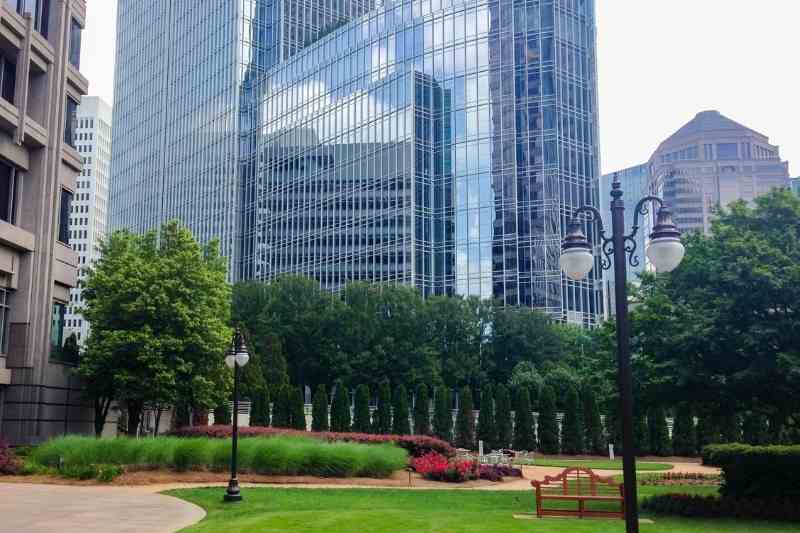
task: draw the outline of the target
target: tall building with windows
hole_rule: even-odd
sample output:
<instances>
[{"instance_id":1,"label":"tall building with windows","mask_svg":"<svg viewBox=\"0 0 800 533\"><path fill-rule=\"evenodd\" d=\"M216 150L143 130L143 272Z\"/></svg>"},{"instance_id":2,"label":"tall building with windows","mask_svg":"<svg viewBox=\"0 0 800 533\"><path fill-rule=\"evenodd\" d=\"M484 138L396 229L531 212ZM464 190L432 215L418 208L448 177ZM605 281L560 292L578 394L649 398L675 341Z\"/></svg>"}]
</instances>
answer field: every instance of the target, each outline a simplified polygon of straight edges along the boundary
<instances>
[{"instance_id":1,"label":"tall building with windows","mask_svg":"<svg viewBox=\"0 0 800 533\"><path fill-rule=\"evenodd\" d=\"M112 134L112 111L110 106L98 97L84 96L78 109L75 130L75 145L83 160L83 169L78 177L70 214L70 244L78 254L78 263L79 267L78 280L82 280L86 274L86 269L100 258L100 243L107 235L108 198L111 156ZM70 291L70 298L65 317L67 336L74 334L81 345L88 335L89 325L80 314L83 305L82 288L78 286Z\"/></svg>"},{"instance_id":2,"label":"tall building with windows","mask_svg":"<svg viewBox=\"0 0 800 533\"><path fill-rule=\"evenodd\" d=\"M88 91L88 81L80 73L81 32L85 22L85 2L81 0L2 0L0 4L0 183L0 436L14 444L35 443L66 431L92 431L91 410L83 407L76 381L71 372L77 354L64 349L65 317L71 290L77 282L78 256L70 245L70 221L71 205L77 189L76 179L82 168L81 154L75 148L76 111L81 97Z\"/></svg>"},{"instance_id":3,"label":"tall building with windows","mask_svg":"<svg viewBox=\"0 0 800 533\"><path fill-rule=\"evenodd\" d=\"M559 319L587 325L595 323L601 308L599 279L575 282L563 278L558 266L561 239L571 213L580 205L597 203L598 157L594 0L329 0L312 2L297 0L170 2L120 0L112 191L112 226L144 231L170 218L181 218L201 240L220 237L235 279L271 279L287 272L307 275L334 291L355 280L413 284L425 295L463 294L541 309Z\"/></svg>"},{"instance_id":4,"label":"tall building with windows","mask_svg":"<svg viewBox=\"0 0 800 533\"><path fill-rule=\"evenodd\" d=\"M799 196L800 196L800 177L796 177L791 180L791 187L794 192Z\"/></svg>"}]
</instances>

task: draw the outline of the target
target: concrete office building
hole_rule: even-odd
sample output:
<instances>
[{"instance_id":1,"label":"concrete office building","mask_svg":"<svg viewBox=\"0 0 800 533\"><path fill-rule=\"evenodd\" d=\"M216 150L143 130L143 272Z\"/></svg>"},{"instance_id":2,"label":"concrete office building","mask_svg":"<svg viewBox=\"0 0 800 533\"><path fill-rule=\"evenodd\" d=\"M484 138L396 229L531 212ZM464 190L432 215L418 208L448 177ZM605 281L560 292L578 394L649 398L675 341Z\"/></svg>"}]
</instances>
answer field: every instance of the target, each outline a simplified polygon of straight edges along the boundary
<instances>
[{"instance_id":1,"label":"concrete office building","mask_svg":"<svg viewBox=\"0 0 800 533\"><path fill-rule=\"evenodd\" d=\"M798 195L800 196L800 177L796 177L791 180L791 187L794 192Z\"/></svg>"},{"instance_id":2,"label":"concrete office building","mask_svg":"<svg viewBox=\"0 0 800 533\"><path fill-rule=\"evenodd\" d=\"M83 97L77 112L77 121L75 131L75 145L83 160L83 168L78 178L70 215L70 245L78 253L79 281L85 278L87 268L100 258L100 244L107 234L108 197L110 174L112 131L112 108L99 97ZM65 318L67 336L75 334L78 342L82 345L88 336L89 324L82 318L80 310L83 305L82 290L79 286L70 291L70 299Z\"/></svg>"},{"instance_id":3,"label":"concrete office building","mask_svg":"<svg viewBox=\"0 0 800 533\"><path fill-rule=\"evenodd\" d=\"M282 0L171 2L120 0L112 191L112 226L145 231L172 217L183 220L201 241L218 236L231 263L233 279L271 279L286 272L307 275L333 291L354 280L412 284L424 294L463 294L541 309L559 319L586 325L595 324L602 304L598 279L576 282L564 279L558 266L561 239L572 211L582 204L597 205L598 161L594 0L440 0L328 1Z\"/></svg>"},{"instance_id":4,"label":"concrete office building","mask_svg":"<svg viewBox=\"0 0 800 533\"><path fill-rule=\"evenodd\" d=\"M92 431L92 412L81 407L75 381L70 372L74 359L62 349L69 292L77 280L78 256L70 246L69 214L76 189L76 178L82 168L81 154L75 149L74 136L78 103L88 89L88 81L79 73L81 32L85 22L85 1L79 0L5 0L0 3L0 183L0 434L13 444L38 442L66 431Z\"/></svg>"}]
</instances>

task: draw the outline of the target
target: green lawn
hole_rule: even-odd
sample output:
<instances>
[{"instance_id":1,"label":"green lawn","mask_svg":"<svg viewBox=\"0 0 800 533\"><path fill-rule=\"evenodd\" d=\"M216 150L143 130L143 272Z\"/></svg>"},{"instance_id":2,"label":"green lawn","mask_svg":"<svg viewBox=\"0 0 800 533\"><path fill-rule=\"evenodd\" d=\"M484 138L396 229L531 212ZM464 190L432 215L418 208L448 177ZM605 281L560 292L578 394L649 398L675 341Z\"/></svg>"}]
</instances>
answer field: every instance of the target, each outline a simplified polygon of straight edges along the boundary
<instances>
[{"instance_id":1,"label":"green lawn","mask_svg":"<svg viewBox=\"0 0 800 533\"><path fill-rule=\"evenodd\" d=\"M523 459L515 460L514 463L521 465L531 465L553 467L574 467L581 466L598 470L622 470L622 460L574 460L560 459L536 458L533 460ZM661 463L645 462L637 461L636 466L638 472L649 471L667 471L673 468L672 464Z\"/></svg>"},{"instance_id":2,"label":"green lawn","mask_svg":"<svg viewBox=\"0 0 800 533\"><path fill-rule=\"evenodd\" d=\"M244 501L236 504L222 504L223 488L178 490L167 493L201 505L209 513L202 522L183 531L194 532L267 532L271 531L380 532L473 532L612 533L625 531L623 521L556 519L534 520L515 520L512 514L530 512L534 503L531 492L455 490L321 489L243 488ZM797 524L787 524L725 520L696 520L655 517L655 524L641 526L642 533L788 533L797 531ZM644 487L640 490L646 495L676 490L676 487ZM714 487L694 487L693 492L713 493Z\"/></svg>"}]
</instances>

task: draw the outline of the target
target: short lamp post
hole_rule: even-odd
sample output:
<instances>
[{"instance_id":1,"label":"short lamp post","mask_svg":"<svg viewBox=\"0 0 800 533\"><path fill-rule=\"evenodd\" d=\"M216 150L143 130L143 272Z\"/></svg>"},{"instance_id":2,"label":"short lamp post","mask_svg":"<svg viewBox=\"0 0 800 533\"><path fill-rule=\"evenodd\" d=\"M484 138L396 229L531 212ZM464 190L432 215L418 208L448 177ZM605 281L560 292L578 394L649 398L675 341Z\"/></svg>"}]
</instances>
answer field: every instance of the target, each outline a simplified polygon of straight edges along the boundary
<instances>
[{"instance_id":1,"label":"short lamp post","mask_svg":"<svg viewBox=\"0 0 800 533\"><path fill-rule=\"evenodd\" d=\"M566 276L575 281L583 280L593 268L595 261L592 247L584 232L580 216L585 214L585 222L596 222L602 242L601 249L604 256L600 261L604 271L614 266L615 283L618 378L622 418L623 446L624 495L626 529L627 533L638 533L639 529L634 445L633 440L633 409L630 343L630 325L628 311L627 276L627 261L634 267L640 264L636 252L637 245L635 238L640 228L639 216L648 214L652 203L658 206L656 220L646 252L648 258L657 272L671 272L682 262L685 251L680 239L681 234L673 222L670 210L659 197L649 196L641 199L635 209L633 226L630 234L625 235L624 205L619 177L615 175L611 194L612 234L609 238L605 232L600 212L595 207L585 206L575 210L562 246L560 265Z\"/></svg>"},{"instance_id":2,"label":"short lamp post","mask_svg":"<svg viewBox=\"0 0 800 533\"><path fill-rule=\"evenodd\" d=\"M239 328L237 328L233 338L231 347L227 353L225 359L225 364L234 371L233 405L232 426L232 439L231 462L230 468L231 472L231 477L224 498L224 502L240 502L242 498L238 481L237 462L238 427L239 398L238 397L239 391L240 369L248 363L250 356L245 345L244 338Z\"/></svg>"}]
</instances>

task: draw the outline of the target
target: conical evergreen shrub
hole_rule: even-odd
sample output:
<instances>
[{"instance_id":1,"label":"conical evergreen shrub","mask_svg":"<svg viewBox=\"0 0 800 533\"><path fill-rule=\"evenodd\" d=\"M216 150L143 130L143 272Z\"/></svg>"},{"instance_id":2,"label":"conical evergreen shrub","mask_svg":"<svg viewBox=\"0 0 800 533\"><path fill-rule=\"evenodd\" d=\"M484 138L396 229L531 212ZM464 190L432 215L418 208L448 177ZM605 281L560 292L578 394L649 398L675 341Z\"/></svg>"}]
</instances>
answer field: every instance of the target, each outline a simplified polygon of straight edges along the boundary
<instances>
[{"instance_id":1,"label":"conical evergreen shrub","mask_svg":"<svg viewBox=\"0 0 800 533\"><path fill-rule=\"evenodd\" d=\"M592 387L586 386L583 391L584 423L585 434L584 445L587 452L598 455L604 455L607 451L599 406L597 402L595 393Z\"/></svg>"},{"instance_id":2,"label":"conical evergreen shrub","mask_svg":"<svg viewBox=\"0 0 800 533\"><path fill-rule=\"evenodd\" d=\"M428 388L423 382L417 386L414 407L414 434L419 435L428 435L431 433L430 418L430 404Z\"/></svg>"},{"instance_id":3,"label":"conical evergreen shrub","mask_svg":"<svg viewBox=\"0 0 800 533\"><path fill-rule=\"evenodd\" d=\"M578 455L584 453L584 445L583 438L584 434L583 423L583 417L578 394L574 387L570 386L567 391L565 401L565 411L562 423L561 453L571 455Z\"/></svg>"},{"instance_id":4,"label":"conical evergreen shrub","mask_svg":"<svg viewBox=\"0 0 800 533\"><path fill-rule=\"evenodd\" d=\"M545 386L542 391L540 402L540 407L538 425L539 447L541 452L545 454L554 455L558 454L560 450L559 441L559 431L556 410L555 394L551 386Z\"/></svg>"},{"instance_id":5,"label":"conical evergreen shrub","mask_svg":"<svg viewBox=\"0 0 800 533\"><path fill-rule=\"evenodd\" d=\"M408 394L406 387L402 384L395 388L393 411L392 433L398 435L407 435L411 433L409 419Z\"/></svg>"},{"instance_id":6,"label":"conical evergreen shrub","mask_svg":"<svg viewBox=\"0 0 800 533\"><path fill-rule=\"evenodd\" d=\"M536 449L536 442L533 417L530 404L530 395L528 387L518 387L515 392L515 418L513 438L513 448L516 450L532 451Z\"/></svg>"},{"instance_id":7,"label":"conical evergreen shrub","mask_svg":"<svg viewBox=\"0 0 800 533\"><path fill-rule=\"evenodd\" d=\"M291 417L290 410L290 406L291 386L287 385L281 385L277 391L273 407L272 426L276 428L288 428L292 427L290 421Z\"/></svg>"},{"instance_id":8,"label":"conical evergreen shrub","mask_svg":"<svg viewBox=\"0 0 800 533\"><path fill-rule=\"evenodd\" d=\"M495 449L505 449L512 445L512 407L509 392L507 387L501 383L497 387L495 397L495 418L496 436L492 448Z\"/></svg>"},{"instance_id":9,"label":"conical evergreen shrub","mask_svg":"<svg viewBox=\"0 0 800 533\"><path fill-rule=\"evenodd\" d=\"M690 405L687 403L683 403L677 408L673 424L673 436L672 440L673 452L676 456L689 457L696 455L696 437L693 417Z\"/></svg>"},{"instance_id":10,"label":"conical evergreen shrub","mask_svg":"<svg viewBox=\"0 0 800 533\"><path fill-rule=\"evenodd\" d=\"M352 429L354 432L367 433L371 432L371 421L369 401L370 401L370 391L367 385L363 384L357 387L356 391Z\"/></svg>"},{"instance_id":11,"label":"conical evergreen shrub","mask_svg":"<svg viewBox=\"0 0 800 533\"><path fill-rule=\"evenodd\" d=\"M325 386L321 383L317 388L312 401L312 431L328 431L329 427L328 404L328 398Z\"/></svg>"},{"instance_id":12,"label":"conical evergreen shrub","mask_svg":"<svg viewBox=\"0 0 800 533\"><path fill-rule=\"evenodd\" d=\"M250 426L259 427L266 427L270 425L270 397L268 389L264 386L254 390L251 407Z\"/></svg>"},{"instance_id":13,"label":"conical evergreen shrub","mask_svg":"<svg viewBox=\"0 0 800 533\"><path fill-rule=\"evenodd\" d=\"M720 435L722 443L737 443L742 442L742 433L738 415L734 412L730 412L723 415L720 420Z\"/></svg>"},{"instance_id":14,"label":"conical evergreen shrub","mask_svg":"<svg viewBox=\"0 0 800 533\"><path fill-rule=\"evenodd\" d=\"M476 437L477 441L483 441L484 445L484 451L490 451L494 445L496 438L497 430L495 424L495 417L494 413L495 409L493 393L491 385L487 383L481 390L481 401L476 430Z\"/></svg>"},{"instance_id":15,"label":"conical evergreen shrub","mask_svg":"<svg viewBox=\"0 0 800 533\"><path fill-rule=\"evenodd\" d=\"M335 386L336 388L333 401L331 408L331 430L335 432L351 432L351 415L349 395L347 389L341 381L337 381Z\"/></svg>"},{"instance_id":16,"label":"conical evergreen shrub","mask_svg":"<svg viewBox=\"0 0 800 533\"><path fill-rule=\"evenodd\" d=\"M650 453L649 447L650 441L650 437L646 417L642 412L635 411L633 421L633 436L634 444L636 449L635 454L638 456L644 456Z\"/></svg>"},{"instance_id":17,"label":"conical evergreen shrub","mask_svg":"<svg viewBox=\"0 0 800 533\"><path fill-rule=\"evenodd\" d=\"M471 450L475 448L475 429L473 403L471 390L468 386L464 386L460 391L459 398L459 408L457 414L455 426L455 445L458 447Z\"/></svg>"},{"instance_id":18,"label":"conical evergreen shrub","mask_svg":"<svg viewBox=\"0 0 800 533\"><path fill-rule=\"evenodd\" d=\"M769 444L769 429L767 423L767 417L761 413L750 411L744 417L742 427L742 438L744 443L755 446Z\"/></svg>"},{"instance_id":19,"label":"conical evergreen shrub","mask_svg":"<svg viewBox=\"0 0 800 533\"><path fill-rule=\"evenodd\" d=\"M391 390L388 382L383 382L379 388L378 405L376 415L373 420L373 432L377 434L390 434L392 427L391 398Z\"/></svg>"},{"instance_id":20,"label":"conical evergreen shrub","mask_svg":"<svg viewBox=\"0 0 800 533\"><path fill-rule=\"evenodd\" d=\"M214 416L214 425L231 425L232 421L231 412L228 406L227 402L221 402L218 406L214 408L213 412Z\"/></svg>"},{"instance_id":21,"label":"conical evergreen shrub","mask_svg":"<svg viewBox=\"0 0 800 533\"><path fill-rule=\"evenodd\" d=\"M649 452L653 455L664 457L672 454L671 445L664 410L662 406L656 406L651 408L648 414Z\"/></svg>"},{"instance_id":22,"label":"conical evergreen shrub","mask_svg":"<svg viewBox=\"0 0 800 533\"><path fill-rule=\"evenodd\" d=\"M605 423L607 444L613 444L615 454L618 455L622 454L623 450L622 425L622 420L620 414L620 403L618 397L612 397L608 404L607 409L608 409Z\"/></svg>"},{"instance_id":23,"label":"conical evergreen shrub","mask_svg":"<svg viewBox=\"0 0 800 533\"><path fill-rule=\"evenodd\" d=\"M305 414L305 404L301 387L292 387L290 391L290 420L291 428L305 431L307 428Z\"/></svg>"},{"instance_id":24,"label":"conical evergreen shrub","mask_svg":"<svg viewBox=\"0 0 800 533\"><path fill-rule=\"evenodd\" d=\"M452 415L450 393L446 387L442 386L437 389L435 401L435 408L433 426L433 432L439 438L448 442L453 442L452 433Z\"/></svg>"},{"instance_id":25,"label":"conical evergreen shrub","mask_svg":"<svg viewBox=\"0 0 800 533\"><path fill-rule=\"evenodd\" d=\"M697 453L701 454L704 447L710 444L720 443L721 438L720 433L713 416L706 412L705 412L698 415L698 419L696 429L697 449Z\"/></svg>"}]
</instances>

